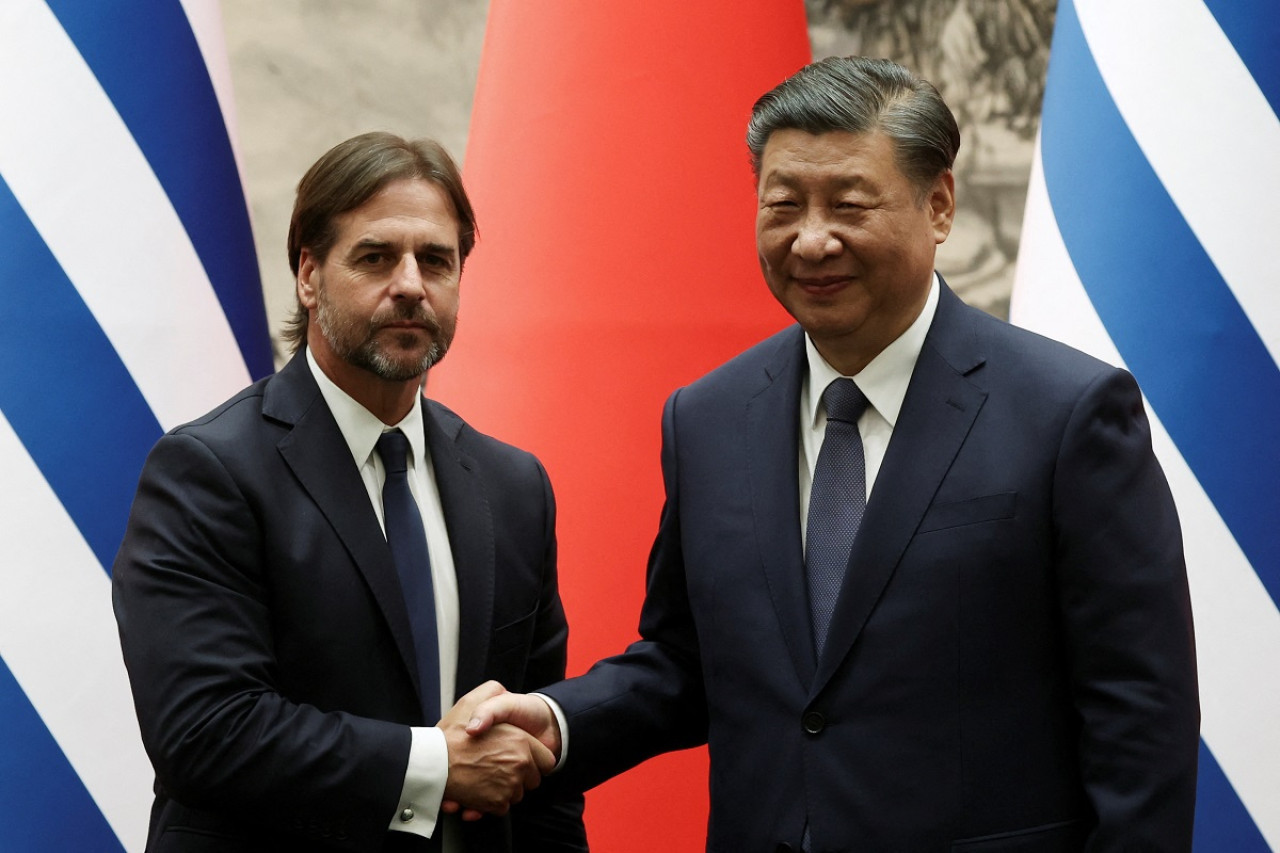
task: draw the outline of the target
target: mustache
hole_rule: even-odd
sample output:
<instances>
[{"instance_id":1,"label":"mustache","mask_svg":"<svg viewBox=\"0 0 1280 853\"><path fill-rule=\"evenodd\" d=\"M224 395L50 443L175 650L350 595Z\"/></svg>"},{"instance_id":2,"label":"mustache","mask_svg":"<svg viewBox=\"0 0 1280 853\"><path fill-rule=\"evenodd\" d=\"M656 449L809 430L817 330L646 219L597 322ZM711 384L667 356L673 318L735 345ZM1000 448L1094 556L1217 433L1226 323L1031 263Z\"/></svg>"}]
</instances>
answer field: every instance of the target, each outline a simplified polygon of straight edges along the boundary
<instances>
[{"instance_id":1,"label":"mustache","mask_svg":"<svg viewBox=\"0 0 1280 853\"><path fill-rule=\"evenodd\" d=\"M442 329L435 315L427 310L422 304L417 304L404 304L395 306L391 309L374 315L370 320L370 329L376 329L389 323L402 322L410 322L424 326L433 335L438 335Z\"/></svg>"}]
</instances>

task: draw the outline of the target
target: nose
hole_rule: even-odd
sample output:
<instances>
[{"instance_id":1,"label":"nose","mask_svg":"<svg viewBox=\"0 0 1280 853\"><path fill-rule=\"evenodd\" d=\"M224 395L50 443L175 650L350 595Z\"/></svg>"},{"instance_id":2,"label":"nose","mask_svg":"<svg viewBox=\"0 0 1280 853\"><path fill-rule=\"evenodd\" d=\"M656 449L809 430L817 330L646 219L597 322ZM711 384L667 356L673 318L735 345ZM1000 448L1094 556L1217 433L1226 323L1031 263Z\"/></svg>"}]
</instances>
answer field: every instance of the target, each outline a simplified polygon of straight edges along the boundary
<instances>
[{"instance_id":1,"label":"nose","mask_svg":"<svg viewBox=\"0 0 1280 853\"><path fill-rule=\"evenodd\" d=\"M416 257L410 253L402 257L393 273L391 283L392 296L397 298L422 300L426 294L426 287Z\"/></svg>"},{"instance_id":2,"label":"nose","mask_svg":"<svg viewBox=\"0 0 1280 853\"><path fill-rule=\"evenodd\" d=\"M794 254L807 261L819 261L825 258L837 255L842 251L842 245L830 224L825 217L816 212L810 212L800 223L791 248Z\"/></svg>"}]
</instances>

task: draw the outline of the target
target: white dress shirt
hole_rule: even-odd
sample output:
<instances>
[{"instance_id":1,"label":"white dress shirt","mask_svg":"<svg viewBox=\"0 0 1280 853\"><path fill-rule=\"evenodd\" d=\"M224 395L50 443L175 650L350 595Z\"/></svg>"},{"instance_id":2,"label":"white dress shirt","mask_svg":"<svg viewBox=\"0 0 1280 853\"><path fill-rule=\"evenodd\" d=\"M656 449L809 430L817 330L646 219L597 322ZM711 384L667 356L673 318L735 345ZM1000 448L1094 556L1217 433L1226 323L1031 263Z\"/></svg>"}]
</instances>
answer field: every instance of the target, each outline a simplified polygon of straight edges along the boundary
<instances>
[{"instance_id":1,"label":"white dress shirt","mask_svg":"<svg viewBox=\"0 0 1280 853\"><path fill-rule=\"evenodd\" d=\"M935 274L925 305L913 324L875 357L852 379L870 403L857 424L864 451L868 505L917 360L936 311L940 293L938 280ZM801 537L802 547L807 538L807 518L815 466L825 434L827 418L822 396L828 384L841 376L818 352L811 339L805 334L808 373L800 394L799 488Z\"/></svg>"},{"instance_id":2,"label":"white dress shirt","mask_svg":"<svg viewBox=\"0 0 1280 853\"><path fill-rule=\"evenodd\" d=\"M382 432L400 428L410 444L409 483L422 517L430 557L438 637L441 711L452 708L456 682L460 616L456 574L441 502L430 457L426 449L422 404L416 405L402 421L389 427L340 388L322 371L308 348L307 362L350 450L385 535L382 489L386 474L375 446ZM390 829L429 837L436 828L448 773L448 750L441 728L413 727L409 759L399 804L394 815L389 815ZM450 832L445 830L444 850L456 849Z\"/></svg>"}]
</instances>

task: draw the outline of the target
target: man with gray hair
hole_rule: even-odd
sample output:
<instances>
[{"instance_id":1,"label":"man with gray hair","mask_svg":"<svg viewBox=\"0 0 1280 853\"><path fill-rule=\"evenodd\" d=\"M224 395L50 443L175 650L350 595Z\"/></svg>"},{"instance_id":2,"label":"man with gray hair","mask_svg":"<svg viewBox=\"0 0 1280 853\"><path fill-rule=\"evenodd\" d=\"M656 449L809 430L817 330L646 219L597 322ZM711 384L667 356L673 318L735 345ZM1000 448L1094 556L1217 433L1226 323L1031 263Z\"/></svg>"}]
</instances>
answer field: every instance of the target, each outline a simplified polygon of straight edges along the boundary
<instances>
[{"instance_id":1,"label":"man with gray hair","mask_svg":"<svg viewBox=\"0 0 1280 853\"><path fill-rule=\"evenodd\" d=\"M757 247L766 284L797 322L672 395L663 414L665 504L650 561L638 643L536 697L505 694L480 704L469 732L506 720L530 730L559 755L559 780L586 788L663 751L709 743L711 806L708 851L1177 851L1191 848L1199 721L1193 634L1179 523L1167 484L1154 455L1140 391L1129 373L966 307L934 270L936 247L949 236L955 209L953 162L960 140L954 117L931 85L889 61L834 57L808 66L757 101L747 139L758 188Z\"/></svg>"},{"instance_id":2,"label":"man with gray hair","mask_svg":"<svg viewBox=\"0 0 1280 853\"><path fill-rule=\"evenodd\" d=\"M533 456L475 431L451 411L421 395L427 372L444 356L454 337L463 264L475 242L475 218L455 164L437 143L372 132L342 142L323 155L300 181L287 243L299 308L286 334L295 352L283 369L159 440L146 463L113 575L114 605L142 734L157 776L147 849L153 853L242 853L424 851L432 852L586 851L581 795L553 797L545 787L528 795L555 761L544 745L510 725L473 739L462 730L476 702L503 689L535 689L564 676L567 627L557 588L554 503L546 472ZM443 799L497 815L467 826L440 813Z\"/></svg>"}]
</instances>

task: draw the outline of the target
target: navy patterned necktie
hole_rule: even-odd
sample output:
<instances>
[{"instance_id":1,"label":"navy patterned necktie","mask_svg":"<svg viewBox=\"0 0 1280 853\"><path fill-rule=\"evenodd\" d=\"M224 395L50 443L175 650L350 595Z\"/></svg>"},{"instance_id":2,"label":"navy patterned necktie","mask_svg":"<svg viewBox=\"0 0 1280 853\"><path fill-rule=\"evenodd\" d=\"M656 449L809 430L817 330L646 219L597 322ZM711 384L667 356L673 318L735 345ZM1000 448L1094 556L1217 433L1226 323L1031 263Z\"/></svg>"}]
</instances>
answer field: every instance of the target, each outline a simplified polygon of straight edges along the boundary
<instances>
[{"instance_id":1,"label":"navy patterned necktie","mask_svg":"<svg viewBox=\"0 0 1280 853\"><path fill-rule=\"evenodd\" d=\"M848 566L852 547L866 508L866 469L862 443L856 422L870 403L851 379L839 378L829 384L823 396L827 417L826 431L816 464L808 509L805 562L816 652L821 656L835 604Z\"/></svg>"},{"instance_id":2,"label":"navy patterned necktie","mask_svg":"<svg viewBox=\"0 0 1280 853\"><path fill-rule=\"evenodd\" d=\"M419 678L421 700L426 724L433 725L439 718L440 688L437 625L430 561L421 514L409 486L407 472L408 440L399 429L381 434L375 446L385 468L385 480L382 492L385 532L399 577L412 631Z\"/></svg>"}]
</instances>

